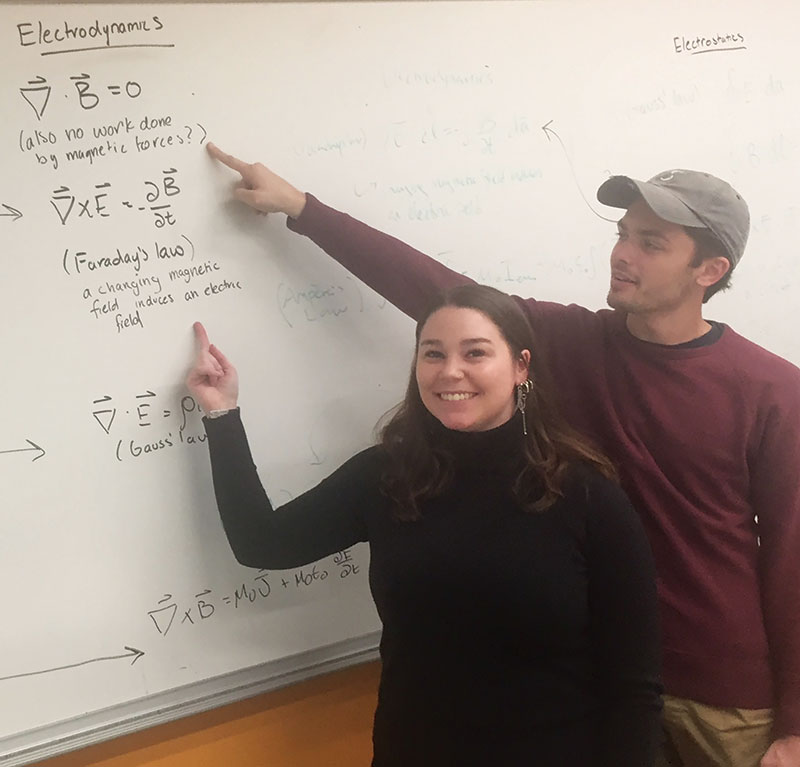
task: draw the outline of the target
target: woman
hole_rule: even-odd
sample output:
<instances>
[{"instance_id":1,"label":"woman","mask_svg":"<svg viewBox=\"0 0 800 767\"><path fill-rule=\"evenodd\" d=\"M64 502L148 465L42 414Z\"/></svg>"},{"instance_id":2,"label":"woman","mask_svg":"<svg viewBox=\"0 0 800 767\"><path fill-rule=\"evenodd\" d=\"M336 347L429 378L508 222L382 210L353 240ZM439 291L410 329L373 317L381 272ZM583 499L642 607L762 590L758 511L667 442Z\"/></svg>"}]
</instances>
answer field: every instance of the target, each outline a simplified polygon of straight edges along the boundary
<instances>
[{"instance_id":1,"label":"woman","mask_svg":"<svg viewBox=\"0 0 800 767\"><path fill-rule=\"evenodd\" d=\"M232 549L241 564L264 568L291 568L306 564L364 540L371 544L370 587L384 627L381 644L382 673L373 735L375 767L391 765L541 765L641 767L652 764L660 710L655 579L648 545L634 511L614 480L609 462L566 426L552 406L527 318L512 298L488 286L463 285L440 297L418 322L415 360L405 399L382 432L380 444L359 453L313 489L274 512L258 478L238 412L236 370L196 324L199 352L188 378L189 389L210 417L205 419L218 506Z\"/></svg>"}]
</instances>

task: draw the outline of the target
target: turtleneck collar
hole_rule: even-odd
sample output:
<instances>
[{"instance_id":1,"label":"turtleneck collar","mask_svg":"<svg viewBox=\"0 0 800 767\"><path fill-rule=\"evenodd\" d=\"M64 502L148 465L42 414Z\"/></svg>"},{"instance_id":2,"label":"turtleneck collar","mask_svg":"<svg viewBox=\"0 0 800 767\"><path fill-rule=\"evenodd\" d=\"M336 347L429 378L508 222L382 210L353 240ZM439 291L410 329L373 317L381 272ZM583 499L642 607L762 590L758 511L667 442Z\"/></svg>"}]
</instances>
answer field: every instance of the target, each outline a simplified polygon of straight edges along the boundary
<instances>
[{"instance_id":1,"label":"turtleneck collar","mask_svg":"<svg viewBox=\"0 0 800 767\"><path fill-rule=\"evenodd\" d=\"M454 457L456 470L502 473L518 471L523 454L523 433L521 415L516 409L511 418L505 423L495 428L484 431L460 431L448 429L432 416L430 418L433 441L435 445L444 449Z\"/></svg>"}]
</instances>

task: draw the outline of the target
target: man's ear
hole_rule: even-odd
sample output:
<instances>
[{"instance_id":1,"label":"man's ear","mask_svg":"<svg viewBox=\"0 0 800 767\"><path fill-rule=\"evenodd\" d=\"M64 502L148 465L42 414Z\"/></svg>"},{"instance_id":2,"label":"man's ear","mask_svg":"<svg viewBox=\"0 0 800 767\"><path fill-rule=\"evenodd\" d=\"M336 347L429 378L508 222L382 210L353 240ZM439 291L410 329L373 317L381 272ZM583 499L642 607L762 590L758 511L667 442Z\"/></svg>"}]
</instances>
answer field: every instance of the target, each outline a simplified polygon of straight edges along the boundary
<instances>
[{"instance_id":1,"label":"man's ear","mask_svg":"<svg viewBox=\"0 0 800 767\"><path fill-rule=\"evenodd\" d=\"M697 272L696 283L702 287L707 288L719 282L729 271L731 267L730 262L725 256L717 256L705 259L697 268Z\"/></svg>"}]
</instances>

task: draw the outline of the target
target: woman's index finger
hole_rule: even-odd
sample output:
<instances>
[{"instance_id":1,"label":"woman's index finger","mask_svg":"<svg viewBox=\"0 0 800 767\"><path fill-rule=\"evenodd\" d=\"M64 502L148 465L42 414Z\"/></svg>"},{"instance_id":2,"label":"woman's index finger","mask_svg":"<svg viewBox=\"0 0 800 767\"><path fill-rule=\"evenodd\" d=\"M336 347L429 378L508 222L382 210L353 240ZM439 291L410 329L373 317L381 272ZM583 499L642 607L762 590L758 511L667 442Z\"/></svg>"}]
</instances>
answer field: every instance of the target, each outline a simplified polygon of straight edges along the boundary
<instances>
[{"instance_id":1,"label":"woman's index finger","mask_svg":"<svg viewBox=\"0 0 800 767\"><path fill-rule=\"evenodd\" d=\"M196 341L200 351L207 351L210 345L207 333L201 322L194 322L193 327Z\"/></svg>"}]
</instances>

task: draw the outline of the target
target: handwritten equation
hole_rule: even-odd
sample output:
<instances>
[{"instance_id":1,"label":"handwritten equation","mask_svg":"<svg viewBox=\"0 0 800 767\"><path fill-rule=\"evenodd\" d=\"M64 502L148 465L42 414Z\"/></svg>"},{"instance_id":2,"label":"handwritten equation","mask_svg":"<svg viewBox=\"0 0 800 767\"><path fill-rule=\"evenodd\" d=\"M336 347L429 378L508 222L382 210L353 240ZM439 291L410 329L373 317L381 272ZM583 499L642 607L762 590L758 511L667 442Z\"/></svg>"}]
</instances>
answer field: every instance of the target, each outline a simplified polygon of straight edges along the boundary
<instances>
[{"instance_id":1,"label":"handwritten equation","mask_svg":"<svg viewBox=\"0 0 800 767\"><path fill-rule=\"evenodd\" d=\"M134 395L132 401L118 404L113 396L107 394L97 397L91 404L91 416L94 422L107 437L116 437L113 446L115 458L119 461L142 458L180 446L200 445L207 440L201 421L202 411L192 396L183 394L177 403L173 397L164 398L148 388ZM120 431L126 436L117 436ZM146 435L138 437L137 432Z\"/></svg>"},{"instance_id":2,"label":"handwritten equation","mask_svg":"<svg viewBox=\"0 0 800 767\"><path fill-rule=\"evenodd\" d=\"M111 121L104 119L88 125L73 125L54 128L39 127L31 129L21 128L18 135L18 150L24 154L29 154L39 166L46 166L56 170L63 165L82 163L92 165L104 159L116 156L135 155L161 150L170 150L205 142L208 134L202 124L195 122L180 122L171 114L154 114L134 117L126 115ZM91 74L83 73L67 78L72 85L63 88L65 97L72 95L81 113L88 114L102 103L103 98L121 98L133 103L142 96L143 89L140 83L132 79L118 84L107 84L98 89L91 84ZM45 118L54 93L59 91L43 77L38 75L19 88L19 95L41 124Z\"/></svg>"},{"instance_id":3,"label":"handwritten equation","mask_svg":"<svg viewBox=\"0 0 800 767\"><path fill-rule=\"evenodd\" d=\"M165 593L158 601L157 605L146 613L153 627L160 636L165 637L179 626L197 626L217 617L227 610L238 610L255 606L266 602L270 604L276 602L276 592L308 591L332 579L340 582L362 572L362 566L354 560L352 550L345 549L320 562L292 570L270 573L262 569L252 579L240 582L216 595L212 589L205 588L199 591L185 603L179 603L171 593Z\"/></svg>"},{"instance_id":4,"label":"handwritten equation","mask_svg":"<svg viewBox=\"0 0 800 767\"><path fill-rule=\"evenodd\" d=\"M60 187L51 193L50 204L57 215L61 225L80 220L106 219L112 217L111 198L111 182L106 181L94 185L93 191L75 193L65 186ZM169 168L162 171L161 176L154 180L146 179L143 183L144 190L141 197L133 201L126 199L118 201L121 208L130 211L152 213L152 221L157 229L175 225L177 220L172 209L173 199L181 193L181 189L177 182L177 168Z\"/></svg>"}]
</instances>

